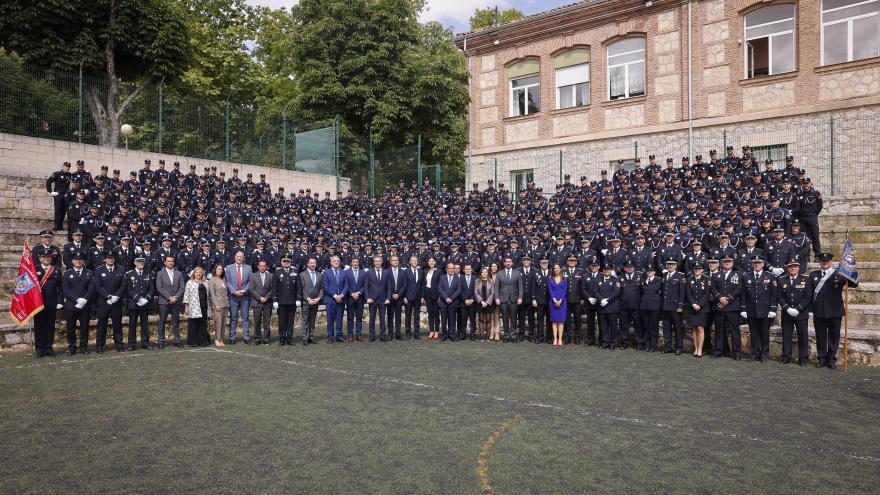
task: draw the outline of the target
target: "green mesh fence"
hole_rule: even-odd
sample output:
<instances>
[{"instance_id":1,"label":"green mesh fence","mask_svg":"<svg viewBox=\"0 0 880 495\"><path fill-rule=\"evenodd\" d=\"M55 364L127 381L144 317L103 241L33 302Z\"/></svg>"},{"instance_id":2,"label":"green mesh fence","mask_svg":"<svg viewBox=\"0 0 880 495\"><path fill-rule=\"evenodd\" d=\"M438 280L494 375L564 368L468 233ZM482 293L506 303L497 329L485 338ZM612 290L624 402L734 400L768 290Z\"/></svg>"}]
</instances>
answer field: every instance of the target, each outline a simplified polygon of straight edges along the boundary
<instances>
[{"instance_id":1,"label":"green mesh fence","mask_svg":"<svg viewBox=\"0 0 880 495\"><path fill-rule=\"evenodd\" d=\"M295 169L299 171L326 174L334 174L336 170L335 156L336 150L336 127L326 127L318 129L296 133L294 142L295 160Z\"/></svg>"}]
</instances>

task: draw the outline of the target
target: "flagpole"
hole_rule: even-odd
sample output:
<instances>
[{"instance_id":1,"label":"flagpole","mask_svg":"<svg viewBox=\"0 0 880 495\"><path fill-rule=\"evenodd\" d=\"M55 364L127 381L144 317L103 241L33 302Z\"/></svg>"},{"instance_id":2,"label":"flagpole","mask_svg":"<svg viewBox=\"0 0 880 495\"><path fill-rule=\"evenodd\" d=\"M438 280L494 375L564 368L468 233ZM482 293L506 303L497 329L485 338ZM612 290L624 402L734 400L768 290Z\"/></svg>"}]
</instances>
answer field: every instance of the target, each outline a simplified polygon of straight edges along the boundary
<instances>
[{"instance_id":1,"label":"flagpole","mask_svg":"<svg viewBox=\"0 0 880 495\"><path fill-rule=\"evenodd\" d=\"M848 370L848 294L849 280L845 278L845 282L844 315L844 372L846 373Z\"/></svg>"}]
</instances>

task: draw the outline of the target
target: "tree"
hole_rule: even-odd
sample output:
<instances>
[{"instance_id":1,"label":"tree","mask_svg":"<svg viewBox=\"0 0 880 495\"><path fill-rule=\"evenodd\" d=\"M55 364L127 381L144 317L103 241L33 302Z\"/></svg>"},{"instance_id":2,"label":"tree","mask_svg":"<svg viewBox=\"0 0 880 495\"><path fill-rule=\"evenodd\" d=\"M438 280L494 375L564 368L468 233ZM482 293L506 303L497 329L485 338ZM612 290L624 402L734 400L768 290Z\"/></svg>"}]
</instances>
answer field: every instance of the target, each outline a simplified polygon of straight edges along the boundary
<instances>
[{"instance_id":1,"label":"tree","mask_svg":"<svg viewBox=\"0 0 880 495\"><path fill-rule=\"evenodd\" d=\"M0 45L21 55L26 61L65 70L78 70L81 65L84 73L91 76L84 81L84 94L97 130L99 145L118 146L120 118L133 100L147 87L163 78L169 82L179 76L189 60L190 48L185 11L169 0L61 0L50 2L33 2L25 0L5 0L4 13L0 18Z\"/></svg>"},{"instance_id":2,"label":"tree","mask_svg":"<svg viewBox=\"0 0 880 495\"><path fill-rule=\"evenodd\" d=\"M293 23L289 67L299 87L293 104L301 116L310 121L331 121L337 114L344 124L343 133L352 136L371 136L377 147L388 148L414 144L419 134L423 135L424 158L454 165L462 165L466 145L465 116L468 102L466 69L463 56L451 41L451 33L435 23L423 27L417 20L424 2L409 0L303 0L292 9Z\"/></svg>"},{"instance_id":3,"label":"tree","mask_svg":"<svg viewBox=\"0 0 880 495\"><path fill-rule=\"evenodd\" d=\"M481 9L476 9L470 20L470 30L474 31L485 28L514 21L522 18L525 16L523 12L515 8L504 10L498 10L494 7L488 7Z\"/></svg>"}]
</instances>

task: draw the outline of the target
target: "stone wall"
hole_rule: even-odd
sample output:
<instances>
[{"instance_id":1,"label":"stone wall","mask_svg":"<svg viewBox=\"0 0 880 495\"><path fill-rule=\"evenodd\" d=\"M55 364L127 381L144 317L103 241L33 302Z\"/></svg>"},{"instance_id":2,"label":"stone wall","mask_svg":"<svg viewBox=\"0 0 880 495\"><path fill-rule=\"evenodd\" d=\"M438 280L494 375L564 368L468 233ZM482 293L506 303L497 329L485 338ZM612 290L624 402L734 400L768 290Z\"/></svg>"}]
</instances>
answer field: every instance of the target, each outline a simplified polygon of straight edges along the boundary
<instances>
[{"instance_id":1,"label":"stone wall","mask_svg":"<svg viewBox=\"0 0 880 495\"><path fill-rule=\"evenodd\" d=\"M266 173L266 179L274 191L283 186L286 193L297 192L300 188L322 193L336 190L336 176L317 174L282 169L178 156L44 139L0 133L0 175L46 178L66 161L73 163L80 159L85 161L86 169L97 175L101 165L107 165L110 170L120 169L122 179L128 179L128 171L141 169L145 159L152 159L152 170L158 168L158 161L163 158L166 162L166 169L171 170L174 161L180 161L183 173L189 173L189 164L196 164L200 175L204 166L215 166L229 177L233 168L239 169L239 174L243 179L249 171L257 181L260 174ZM350 178L339 178L339 190L346 191L350 186Z\"/></svg>"}]
</instances>

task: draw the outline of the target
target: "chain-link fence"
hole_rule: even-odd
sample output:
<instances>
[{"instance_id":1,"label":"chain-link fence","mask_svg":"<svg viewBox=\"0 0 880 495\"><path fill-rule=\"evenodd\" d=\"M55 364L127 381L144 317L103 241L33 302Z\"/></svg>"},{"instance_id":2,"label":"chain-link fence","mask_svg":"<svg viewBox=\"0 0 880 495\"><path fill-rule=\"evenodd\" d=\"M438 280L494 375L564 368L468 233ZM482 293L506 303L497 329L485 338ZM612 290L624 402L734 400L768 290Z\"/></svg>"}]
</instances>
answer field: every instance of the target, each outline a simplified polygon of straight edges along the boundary
<instances>
[{"instance_id":1,"label":"chain-link fence","mask_svg":"<svg viewBox=\"0 0 880 495\"><path fill-rule=\"evenodd\" d=\"M602 170L612 172L619 160L623 160L626 167L631 168L636 157L640 159L644 168L651 154L664 167L667 158L672 158L676 166L680 165L682 157L700 155L708 162L710 150L716 150L720 159L726 155L726 147L731 144L739 156L742 145L748 145L759 162L759 169L763 171L765 158L773 158L776 168L784 167L785 156L793 156L797 167L804 168L808 177L825 193L833 195L880 194L880 155L877 151L880 140L880 109L861 109L853 111L819 114L761 121L748 121L727 127L696 128L690 140L686 130L615 139L588 141L554 149L537 148L490 156L473 165L470 179L484 185L489 178L504 185L514 196L531 178L548 193L569 174L575 184L584 175L590 180L599 180Z\"/></svg>"},{"instance_id":2,"label":"chain-link fence","mask_svg":"<svg viewBox=\"0 0 880 495\"><path fill-rule=\"evenodd\" d=\"M292 169L323 174L338 174L338 163L341 156L338 137L340 127L338 122L305 125L284 114L277 115L260 112L250 105L238 105L231 102L229 94L217 102L181 94L161 81L146 88L131 98L118 124L133 126L131 136L119 136L118 146L150 152ZM110 87L108 81L79 74L23 64L17 58L0 55L0 132L95 145L108 142L92 115L100 110L98 105L105 105ZM118 103L126 102L138 86L134 82L120 81L118 85Z\"/></svg>"}]
</instances>

